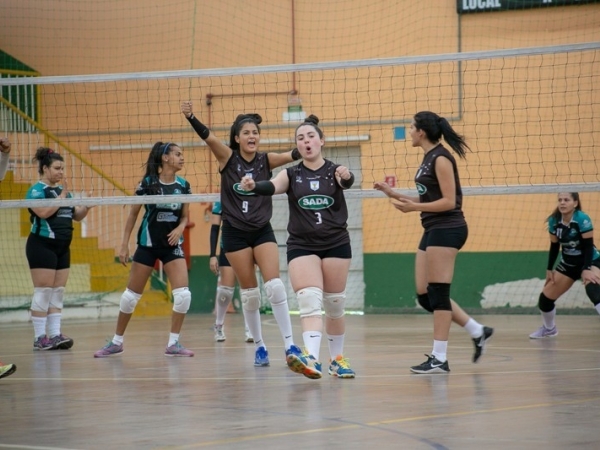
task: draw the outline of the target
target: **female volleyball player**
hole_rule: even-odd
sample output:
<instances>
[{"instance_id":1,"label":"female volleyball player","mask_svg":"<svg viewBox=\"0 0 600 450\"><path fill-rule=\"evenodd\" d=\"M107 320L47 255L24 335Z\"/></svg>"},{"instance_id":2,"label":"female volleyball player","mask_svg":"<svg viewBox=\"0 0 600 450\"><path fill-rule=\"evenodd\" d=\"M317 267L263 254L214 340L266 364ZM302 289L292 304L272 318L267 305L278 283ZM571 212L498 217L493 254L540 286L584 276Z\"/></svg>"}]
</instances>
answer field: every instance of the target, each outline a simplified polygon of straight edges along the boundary
<instances>
[{"instance_id":1,"label":"female volleyball player","mask_svg":"<svg viewBox=\"0 0 600 450\"><path fill-rule=\"evenodd\" d=\"M475 346L473 362L477 362L484 350L486 342L493 334L493 329L480 324L468 316L457 303L450 299L450 288L453 276L456 256L467 240L468 229L462 210L462 194L456 161L452 155L440 142L441 137L463 159L468 148L463 137L457 134L446 119L428 110L415 114L410 127L410 134L413 147L421 147L424 152L424 157L415 177L419 197L412 197L397 193L385 183L375 182L374 188L380 190L390 197L395 208L403 212L420 211L424 233L418 247L415 263L415 275L418 303L434 315L434 340L432 353L424 363L410 368L413 373L446 373L450 371L447 359L447 346L451 321L456 322L470 333Z\"/></svg>"},{"instance_id":2,"label":"female volleyball player","mask_svg":"<svg viewBox=\"0 0 600 450\"><path fill-rule=\"evenodd\" d=\"M176 174L184 167L183 151L178 145L168 142L156 142L147 159L145 175L136 190L136 195L160 195L165 197L164 203L145 205L145 212L137 236L137 248L133 257L128 285L121 297L119 313L114 338L105 346L93 355L98 358L116 355L123 353L124 333L157 260L161 261L172 288L173 306L170 332L165 352L165 356L182 357L193 357L194 352L180 345L180 334L184 319L191 303L191 295L188 282L188 271L182 248L183 234L189 218L189 203L174 203L169 200L168 195L181 195L191 194L190 184L182 177ZM124 266L129 262L129 240L142 205L132 205L124 230L119 257Z\"/></svg>"},{"instance_id":3,"label":"female volleyball player","mask_svg":"<svg viewBox=\"0 0 600 450\"><path fill-rule=\"evenodd\" d=\"M63 206L29 208L31 225L31 230L26 243L26 254L34 287L34 291L31 306L31 318L34 330L34 350L70 349L74 344L73 339L61 334L61 322L64 292L70 269L70 248L73 232L73 220L80 221L85 218L89 210L87 206L68 207ZM37 161L40 180L28 189L26 199L63 199L72 197L64 175L65 164L62 156L49 147L40 147L36 151L33 161Z\"/></svg>"},{"instance_id":4,"label":"female volleyball player","mask_svg":"<svg viewBox=\"0 0 600 450\"><path fill-rule=\"evenodd\" d=\"M256 346L254 366L266 366L270 364L266 345L263 341L259 309L261 301L255 269L255 264L259 266L264 282L264 287L282 336L286 353L302 354L300 349L294 345L285 286L279 277L279 260L277 243L270 222L272 214L272 198L254 195L242 190L239 181L245 176L251 176L257 181L270 179L272 168L280 167L300 157L297 150L279 154L259 152L261 117L257 114L240 114L231 126L229 147L225 145L203 124L194 116L191 101L181 103L181 110L196 132L207 144L218 161L221 178L222 228L222 239L223 249L240 285L243 312Z\"/></svg>"},{"instance_id":5,"label":"female volleyball player","mask_svg":"<svg viewBox=\"0 0 600 450\"><path fill-rule=\"evenodd\" d=\"M577 280L582 279L587 295L594 305L595 309L600 313L600 252L595 248L593 240L593 226L590 217L582 211L579 193L558 193L558 206L547 219L548 229L550 236L550 245L545 284L539 297L538 306L541 312L543 325L529 336L532 340L556 336L558 332L555 322L556 311L555 306L556 300L568 290ZM559 251L561 256L559 263L554 267Z\"/></svg>"},{"instance_id":6,"label":"female volleyball player","mask_svg":"<svg viewBox=\"0 0 600 450\"><path fill-rule=\"evenodd\" d=\"M9 156L11 149L11 143L7 137L2 137L0 140L0 181L4 180L8 166ZM15 372L17 368L15 364L3 364L0 360L0 379L8 376Z\"/></svg>"},{"instance_id":7,"label":"female volleyball player","mask_svg":"<svg viewBox=\"0 0 600 450\"><path fill-rule=\"evenodd\" d=\"M258 181L249 176L243 177L242 188L255 194L268 196L287 192L289 211L287 250L287 259L291 284L296 294L299 306L305 350L303 354L287 354L287 362L291 369L312 379L321 378L322 368L319 358L323 327L322 310L325 314L325 330L328 338L330 357L329 374L341 378L355 378L355 373L349 366L343 355L345 332L345 304L347 279L352 256L349 233L347 229L348 211L343 191L353 185L354 177L347 167L336 164L323 158L324 134L318 126L319 119L312 114L296 130L295 136L296 144L302 158L302 162L281 172L270 181Z\"/></svg>"},{"instance_id":8,"label":"female volleyball player","mask_svg":"<svg viewBox=\"0 0 600 450\"><path fill-rule=\"evenodd\" d=\"M222 212L221 201L213 203L211 219L210 246L210 257L209 261L210 269L218 277L215 302L215 313L214 338L216 342L223 342L227 339L224 333L224 321L226 314L233 299L236 279L235 274L222 248L218 244L222 218L221 219ZM251 334L247 325L245 325L245 342L250 343L254 342ZM218 245L220 248L218 256L217 255L217 250Z\"/></svg>"}]
</instances>

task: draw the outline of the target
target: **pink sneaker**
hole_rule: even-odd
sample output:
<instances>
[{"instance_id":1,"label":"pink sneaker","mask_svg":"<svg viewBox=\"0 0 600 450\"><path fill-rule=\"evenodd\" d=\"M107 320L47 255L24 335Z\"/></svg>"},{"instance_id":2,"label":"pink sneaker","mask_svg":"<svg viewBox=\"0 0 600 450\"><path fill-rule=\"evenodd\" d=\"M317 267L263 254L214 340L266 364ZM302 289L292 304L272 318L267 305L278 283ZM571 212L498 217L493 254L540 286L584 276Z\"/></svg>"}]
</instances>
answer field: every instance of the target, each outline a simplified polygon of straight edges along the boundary
<instances>
[{"instance_id":1,"label":"pink sneaker","mask_svg":"<svg viewBox=\"0 0 600 450\"><path fill-rule=\"evenodd\" d=\"M36 351L41 351L52 350L56 349L56 348L53 343L48 337L44 335L39 337L35 339L33 346L33 350Z\"/></svg>"},{"instance_id":2,"label":"pink sneaker","mask_svg":"<svg viewBox=\"0 0 600 450\"><path fill-rule=\"evenodd\" d=\"M112 356L122 354L124 350L122 344L115 344L111 341L101 349L95 352L94 355L95 358L100 358Z\"/></svg>"},{"instance_id":3,"label":"pink sneaker","mask_svg":"<svg viewBox=\"0 0 600 450\"><path fill-rule=\"evenodd\" d=\"M165 352L165 356L176 357L194 357L194 352L184 347L177 341L176 343L166 348Z\"/></svg>"}]
</instances>

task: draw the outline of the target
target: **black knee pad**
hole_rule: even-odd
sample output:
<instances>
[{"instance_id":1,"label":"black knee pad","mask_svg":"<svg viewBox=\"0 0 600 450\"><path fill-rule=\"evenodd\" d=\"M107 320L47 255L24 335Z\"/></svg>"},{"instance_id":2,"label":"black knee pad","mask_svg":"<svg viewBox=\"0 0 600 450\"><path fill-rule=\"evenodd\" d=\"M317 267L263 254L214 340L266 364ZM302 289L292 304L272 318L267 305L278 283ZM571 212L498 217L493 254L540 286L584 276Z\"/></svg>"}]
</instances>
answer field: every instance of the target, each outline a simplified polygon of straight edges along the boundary
<instances>
[{"instance_id":1,"label":"black knee pad","mask_svg":"<svg viewBox=\"0 0 600 450\"><path fill-rule=\"evenodd\" d=\"M588 283L585 287L586 292L589 298L595 306L599 304L600 304L600 285L598 284L592 283Z\"/></svg>"},{"instance_id":2,"label":"black knee pad","mask_svg":"<svg viewBox=\"0 0 600 450\"><path fill-rule=\"evenodd\" d=\"M450 298L450 283L430 283L427 288L430 305L434 311L439 310L448 311L452 311L451 303Z\"/></svg>"},{"instance_id":3,"label":"black knee pad","mask_svg":"<svg viewBox=\"0 0 600 450\"><path fill-rule=\"evenodd\" d=\"M551 312L555 307L555 300L550 299L546 297L542 292L539 297L538 308L539 306L540 311L545 312Z\"/></svg>"},{"instance_id":4,"label":"black knee pad","mask_svg":"<svg viewBox=\"0 0 600 450\"><path fill-rule=\"evenodd\" d=\"M433 308L431 306L428 294L417 294L417 299L420 306L427 311L431 313L433 312Z\"/></svg>"}]
</instances>

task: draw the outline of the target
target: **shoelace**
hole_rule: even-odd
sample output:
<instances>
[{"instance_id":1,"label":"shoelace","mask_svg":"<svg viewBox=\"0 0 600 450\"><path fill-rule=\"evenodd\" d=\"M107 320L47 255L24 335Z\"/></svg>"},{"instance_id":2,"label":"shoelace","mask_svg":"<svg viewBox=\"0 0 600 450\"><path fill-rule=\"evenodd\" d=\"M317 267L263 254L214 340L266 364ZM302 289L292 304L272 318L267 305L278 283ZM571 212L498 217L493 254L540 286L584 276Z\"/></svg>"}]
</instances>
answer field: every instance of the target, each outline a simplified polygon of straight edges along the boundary
<instances>
[{"instance_id":1,"label":"shoelace","mask_svg":"<svg viewBox=\"0 0 600 450\"><path fill-rule=\"evenodd\" d=\"M338 359L335 360L339 366L345 369L349 369L349 364L347 359L343 357L342 358L338 360Z\"/></svg>"}]
</instances>

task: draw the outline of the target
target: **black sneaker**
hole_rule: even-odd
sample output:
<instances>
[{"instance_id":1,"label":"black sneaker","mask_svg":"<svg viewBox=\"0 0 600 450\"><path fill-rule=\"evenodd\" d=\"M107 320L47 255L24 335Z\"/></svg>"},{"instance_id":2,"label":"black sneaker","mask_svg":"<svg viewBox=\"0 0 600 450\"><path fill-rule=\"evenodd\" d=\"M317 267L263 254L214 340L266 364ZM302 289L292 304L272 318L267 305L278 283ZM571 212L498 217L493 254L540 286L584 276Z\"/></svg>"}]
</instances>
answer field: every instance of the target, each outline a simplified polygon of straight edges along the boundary
<instances>
[{"instance_id":1,"label":"black sneaker","mask_svg":"<svg viewBox=\"0 0 600 450\"><path fill-rule=\"evenodd\" d=\"M473 363L477 363L479 359L485 351L485 347L486 341L492 337L494 329L489 327L483 326L483 334L478 338L472 338L475 348L473 356Z\"/></svg>"},{"instance_id":2,"label":"black sneaker","mask_svg":"<svg viewBox=\"0 0 600 450\"><path fill-rule=\"evenodd\" d=\"M439 373L449 373L450 371L448 361L442 363L433 356L424 355L428 357L428 360L417 366L410 367L411 372L420 374Z\"/></svg>"}]
</instances>

